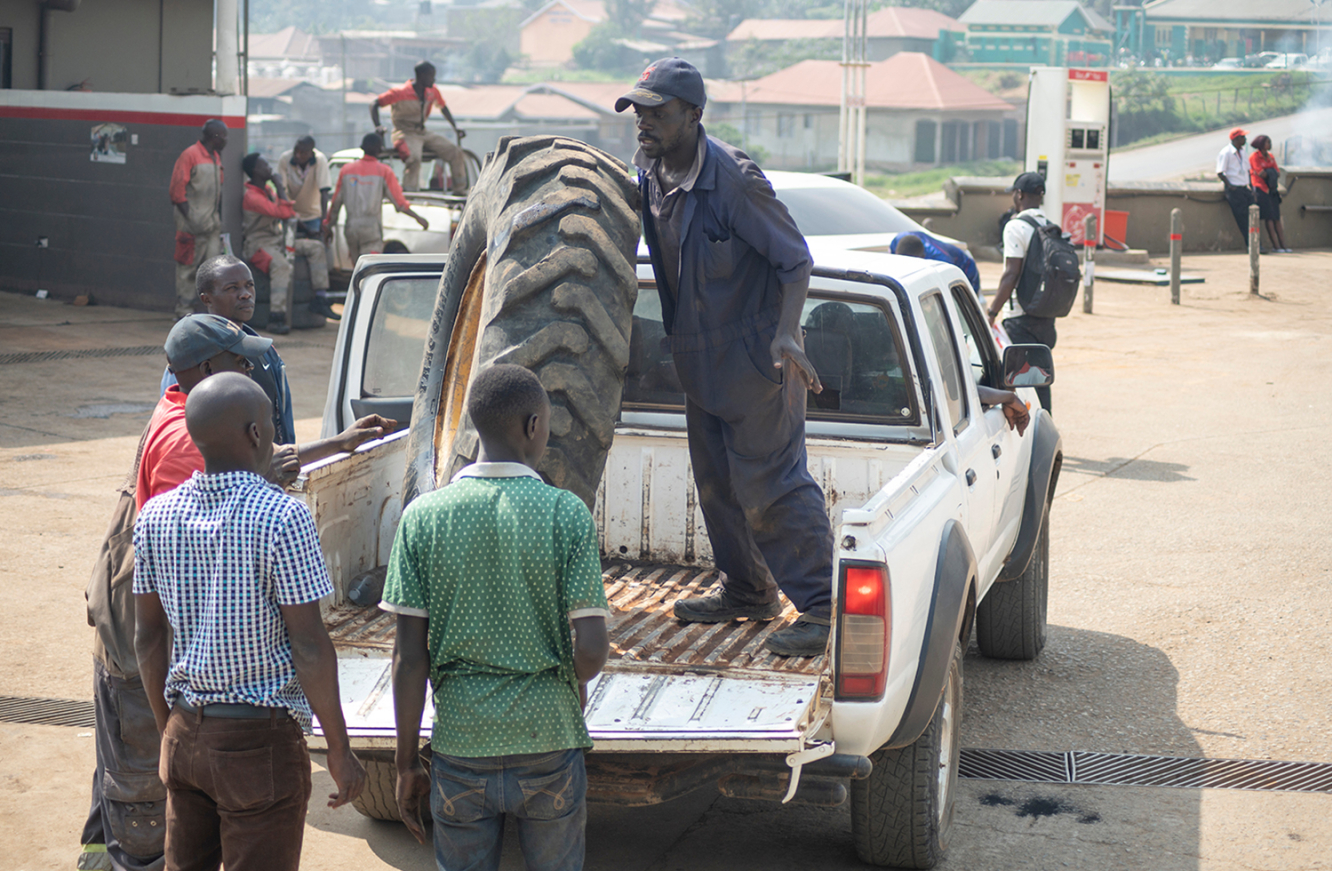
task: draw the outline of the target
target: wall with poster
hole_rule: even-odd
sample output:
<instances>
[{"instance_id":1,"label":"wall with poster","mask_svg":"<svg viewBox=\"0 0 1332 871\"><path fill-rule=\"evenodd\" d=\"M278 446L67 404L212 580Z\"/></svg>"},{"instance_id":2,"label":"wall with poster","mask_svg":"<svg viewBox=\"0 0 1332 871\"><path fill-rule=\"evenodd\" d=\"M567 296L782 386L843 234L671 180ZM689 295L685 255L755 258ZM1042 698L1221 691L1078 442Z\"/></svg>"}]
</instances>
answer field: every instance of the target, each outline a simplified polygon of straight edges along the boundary
<instances>
[{"instance_id":1,"label":"wall with poster","mask_svg":"<svg viewBox=\"0 0 1332 871\"><path fill-rule=\"evenodd\" d=\"M174 305L174 219L168 191L174 161L183 150L198 140L203 121L221 117L231 130L223 158L225 182L223 221L238 249L243 175L239 164L246 151L245 97L0 90L0 224L0 288L31 292L41 286L60 299L91 293L98 303L167 311ZM47 239L47 248L38 247L38 238Z\"/></svg>"}]
</instances>

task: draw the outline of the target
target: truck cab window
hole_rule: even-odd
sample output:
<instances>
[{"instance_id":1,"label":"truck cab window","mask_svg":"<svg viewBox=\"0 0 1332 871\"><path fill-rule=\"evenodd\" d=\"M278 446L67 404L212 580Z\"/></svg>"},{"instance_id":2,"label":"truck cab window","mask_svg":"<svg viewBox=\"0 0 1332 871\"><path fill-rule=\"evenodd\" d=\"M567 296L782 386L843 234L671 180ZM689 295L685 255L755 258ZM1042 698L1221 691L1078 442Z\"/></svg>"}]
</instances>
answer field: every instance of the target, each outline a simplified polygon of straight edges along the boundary
<instances>
[{"instance_id":1,"label":"truck cab window","mask_svg":"<svg viewBox=\"0 0 1332 871\"><path fill-rule=\"evenodd\" d=\"M969 368L973 380L977 385L994 386L990 380L989 373L997 371L999 362L993 348L993 342L986 340L991 330L977 307L974 293L965 287L955 286L952 290L955 303L959 312L963 341L968 352Z\"/></svg>"},{"instance_id":2,"label":"truck cab window","mask_svg":"<svg viewBox=\"0 0 1332 871\"><path fill-rule=\"evenodd\" d=\"M433 278L404 278L386 280L380 290L375 302L366 345L360 398L413 397L420 372L422 352L434 306L438 281Z\"/></svg>"},{"instance_id":3,"label":"truck cab window","mask_svg":"<svg viewBox=\"0 0 1332 871\"><path fill-rule=\"evenodd\" d=\"M922 298L921 305L925 323L940 366L944 396L954 428L955 434L965 428L969 422L966 396L963 385L957 345L944 306L942 294L934 293Z\"/></svg>"},{"instance_id":4,"label":"truck cab window","mask_svg":"<svg viewBox=\"0 0 1332 871\"><path fill-rule=\"evenodd\" d=\"M834 299L810 293L802 314L806 352L823 382L823 393L806 395L808 419L901 425L914 422L917 415L909 374L904 372L902 342L894 323L878 304L840 298ZM684 396L666 340L659 297L654 285L642 283L633 316L629 362L623 397L624 408L639 411L682 411Z\"/></svg>"}]
</instances>

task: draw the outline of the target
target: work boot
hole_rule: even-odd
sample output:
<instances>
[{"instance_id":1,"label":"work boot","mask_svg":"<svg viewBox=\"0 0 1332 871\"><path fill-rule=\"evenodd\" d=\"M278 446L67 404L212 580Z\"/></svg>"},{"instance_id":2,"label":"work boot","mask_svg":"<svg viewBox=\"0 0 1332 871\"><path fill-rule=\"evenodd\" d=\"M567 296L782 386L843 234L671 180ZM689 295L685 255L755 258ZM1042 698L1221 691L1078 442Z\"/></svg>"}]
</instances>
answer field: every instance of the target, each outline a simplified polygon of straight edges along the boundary
<instances>
[{"instance_id":1,"label":"work boot","mask_svg":"<svg viewBox=\"0 0 1332 871\"><path fill-rule=\"evenodd\" d=\"M773 632L764 644L772 653L782 656L794 656L805 657L822 655L826 650L830 632L830 627L827 621L820 618L803 615L790 626Z\"/></svg>"},{"instance_id":2,"label":"work boot","mask_svg":"<svg viewBox=\"0 0 1332 871\"><path fill-rule=\"evenodd\" d=\"M335 312L327 298L316 296L308 305L309 311L332 321L341 321L341 315Z\"/></svg>"},{"instance_id":3,"label":"work boot","mask_svg":"<svg viewBox=\"0 0 1332 871\"><path fill-rule=\"evenodd\" d=\"M285 313L274 312L270 312L266 328L266 331L278 335L285 335L289 333L291 329Z\"/></svg>"},{"instance_id":4,"label":"work boot","mask_svg":"<svg viewBox=\"0 0 1332 871\"><path fill-rule=\"evenodd\" d=\"M733 600L724 588L719 585L706 595L701 597L676 600L673 607L674 617L685 622L714 623L728 622L742 618L764 621L770 620L778 616L782 610L782 604L778 601L753 605L739 603Z\"/></svg>"}]
</instances>

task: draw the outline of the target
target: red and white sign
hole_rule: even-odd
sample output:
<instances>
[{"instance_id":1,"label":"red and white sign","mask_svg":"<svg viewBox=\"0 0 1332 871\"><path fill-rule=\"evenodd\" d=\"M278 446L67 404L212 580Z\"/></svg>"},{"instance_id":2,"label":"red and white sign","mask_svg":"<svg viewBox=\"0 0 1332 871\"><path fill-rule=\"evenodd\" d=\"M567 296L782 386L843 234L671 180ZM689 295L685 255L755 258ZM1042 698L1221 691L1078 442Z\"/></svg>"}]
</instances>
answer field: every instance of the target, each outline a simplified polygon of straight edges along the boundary
<instances>
[{"instance_id":1,"label":"red and white sign","mask_svg":"<svg viewBox=\"0 0 1332 871\"><path fill-rule=\"evenodd\" d=\"M1098 70L1078 69L1070 68L1068 71L1068 79L1071 81L1085 81L1108 82L1108 71Z\"/></svg>"}]
</instances>

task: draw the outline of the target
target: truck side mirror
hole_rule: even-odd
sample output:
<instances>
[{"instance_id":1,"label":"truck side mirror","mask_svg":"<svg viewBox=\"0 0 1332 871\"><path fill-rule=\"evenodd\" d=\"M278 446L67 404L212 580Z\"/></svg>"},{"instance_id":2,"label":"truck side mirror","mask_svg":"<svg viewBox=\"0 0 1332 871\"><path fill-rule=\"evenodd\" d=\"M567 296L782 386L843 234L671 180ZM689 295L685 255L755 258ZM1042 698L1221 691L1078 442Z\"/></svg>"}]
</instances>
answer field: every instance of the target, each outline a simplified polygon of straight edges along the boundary
<instances>
[{"instance_id":1,"label":"truck side mirror","mask_svg":"<svg viewBox=\"0 0 1332 871\"><path fill-rule=\"evenodd\" d=\"M1039 344L1011 345L1004 349L1003 362L1003 386L1008 388L1019 387L1046 387L1054 382L1054 371L1052 353L1049 347Z\"/></svg>"}]
</instances>

